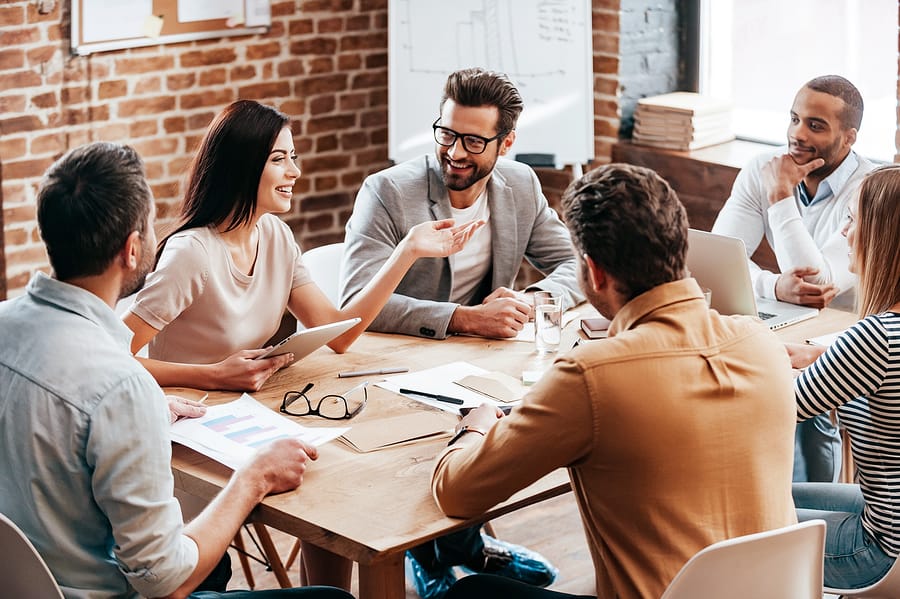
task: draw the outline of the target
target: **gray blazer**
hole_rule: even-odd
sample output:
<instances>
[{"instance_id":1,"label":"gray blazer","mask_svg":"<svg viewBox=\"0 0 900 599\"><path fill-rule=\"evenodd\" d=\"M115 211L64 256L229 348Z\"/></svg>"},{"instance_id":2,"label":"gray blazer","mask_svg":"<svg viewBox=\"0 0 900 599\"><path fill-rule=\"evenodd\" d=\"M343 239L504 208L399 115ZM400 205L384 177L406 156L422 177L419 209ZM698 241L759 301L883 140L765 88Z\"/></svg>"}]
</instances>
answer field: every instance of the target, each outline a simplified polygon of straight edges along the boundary
<instances>
[{"instance_id":1,"label":"gray blazer","mask_svg":"<svg viewBox=\"0 0 900 599\"><path fill-rule=\"evenodd\" d=\"M487 183L492 245L491 290L504 286L511 288L524 257L547 277L530 287L561 293L568 308L584 300L579 290L573 246L568 231L554 210L550 208L534 172L527 165L500 158ZM342 306L359 292L376 273L412 226L423 222L451 218L450 200L436 158L425 155L369 176L358 193L352 214L346 226L340 295ZM418 259L368 330L399 333L442 339L447 336L447 327L457 304L449 302L452 285L450 261L446 258Z\"/></svg>"}]
</instances>

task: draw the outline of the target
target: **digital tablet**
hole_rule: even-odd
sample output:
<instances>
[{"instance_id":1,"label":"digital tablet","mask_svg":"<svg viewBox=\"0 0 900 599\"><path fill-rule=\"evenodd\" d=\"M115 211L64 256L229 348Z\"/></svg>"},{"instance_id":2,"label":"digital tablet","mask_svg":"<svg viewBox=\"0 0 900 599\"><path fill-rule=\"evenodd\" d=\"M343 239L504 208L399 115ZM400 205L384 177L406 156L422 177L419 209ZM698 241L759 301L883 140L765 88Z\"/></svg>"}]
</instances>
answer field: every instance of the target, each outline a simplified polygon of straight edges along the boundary
<instances>
[{"instance_id":1,"label":"digital tablet","mask_svg":"<svg viewBox=\"0 0 900 599\"><path fill-rule=\"evenodd\" d=\"M301 359L346 331L361 322L361 318L353 318L298 331L280 342L265 353L255 359L267 358L288 353L294 353L294 359L289 365Z\"/></svg>"}]
</instances>

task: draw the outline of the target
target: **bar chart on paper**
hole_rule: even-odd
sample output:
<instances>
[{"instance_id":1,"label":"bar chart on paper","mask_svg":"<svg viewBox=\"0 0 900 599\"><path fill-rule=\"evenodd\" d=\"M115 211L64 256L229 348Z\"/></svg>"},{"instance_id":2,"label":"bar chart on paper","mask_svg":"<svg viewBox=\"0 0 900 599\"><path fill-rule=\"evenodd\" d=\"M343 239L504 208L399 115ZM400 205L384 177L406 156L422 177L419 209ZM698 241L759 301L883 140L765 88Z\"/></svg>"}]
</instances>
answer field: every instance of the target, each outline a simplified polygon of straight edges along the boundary
<instances>
[{"instance_id":1,"label":"bar chart on paper","mask_svg":"<svg viewBox=\"0 0 900 599\"><path fill-rule=\"evenodd\" d=\"M180 420L172 426L171 441L187 446L232 468L236 468L249 458L255 450L279 439L291 437L299 439L313 446L318 446L339 436L349 429L345 427L310 428L302 426L274 412L245 393L238 400L209 407L205 416L200 418Z\"/></svg>"},{"instance_id":2,"label":"bar chart on paper","mask_svg":"<svg viewBox=\"0 0 900 599\"><path fill-rule=\"evenodd\" d=\"M201 423L205 427L236 443L250 447L258 447L274 441L280 438L295 436L279 430L278 426L261 424L255 416L251 415L237 416L230 414Z\"/></svg>"}]
</instances>

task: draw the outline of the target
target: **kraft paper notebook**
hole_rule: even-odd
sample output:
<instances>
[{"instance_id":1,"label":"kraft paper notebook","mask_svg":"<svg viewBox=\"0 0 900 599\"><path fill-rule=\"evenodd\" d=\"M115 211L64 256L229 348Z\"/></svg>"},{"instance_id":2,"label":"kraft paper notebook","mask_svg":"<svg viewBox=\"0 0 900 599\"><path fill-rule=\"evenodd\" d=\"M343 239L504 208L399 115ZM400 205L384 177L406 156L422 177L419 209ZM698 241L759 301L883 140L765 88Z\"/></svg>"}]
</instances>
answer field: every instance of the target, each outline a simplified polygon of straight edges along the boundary
<instances>
[{"instance_id":1,"label":"kraft paper notebook","mask_svg":"<svg viewBox=\"0 0 900 599\"><path fill-rule=\"evenodd\" d=\"M437 439L443 437L449 437L453 429L453 424L443 412L420 412L370 421L354 425L338 439L357 451L364 453L408 444L420 441Z\"/></svg>"}]
</instances>

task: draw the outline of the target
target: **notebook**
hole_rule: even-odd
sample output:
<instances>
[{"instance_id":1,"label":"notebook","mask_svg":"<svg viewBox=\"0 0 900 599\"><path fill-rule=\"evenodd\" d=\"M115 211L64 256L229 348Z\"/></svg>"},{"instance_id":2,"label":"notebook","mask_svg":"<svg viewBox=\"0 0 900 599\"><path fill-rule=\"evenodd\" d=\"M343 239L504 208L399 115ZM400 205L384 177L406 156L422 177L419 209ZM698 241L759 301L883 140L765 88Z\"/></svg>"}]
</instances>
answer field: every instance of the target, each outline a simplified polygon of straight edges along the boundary
<instances>
[{"instance_id":1,"label":"notebook","mask_svg":"<svg viewBox=\"0 0 900 599\"><path fill-rule=\"evenodd\" d=\"M268 352L256 358L260 359L288 353L294 353L292 364L319 348L360 322L361 318L353 318L298 331L272 347Z\"/></svg>"},{"instance_id":2,"label":"notebook","mask_svg":"<svg viewBox=\"0 0 900 599\"><path fill-rule=\"evenodd\" d=\"M711 307L722 314L740 314L757 316L773 330L811 318L819 314L817 309L783 302L755 297L744 242L740 239L690 228L688 237L687 268L702 288L711 289Z\"/></svg>"}]
</instances>

